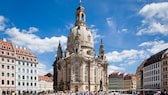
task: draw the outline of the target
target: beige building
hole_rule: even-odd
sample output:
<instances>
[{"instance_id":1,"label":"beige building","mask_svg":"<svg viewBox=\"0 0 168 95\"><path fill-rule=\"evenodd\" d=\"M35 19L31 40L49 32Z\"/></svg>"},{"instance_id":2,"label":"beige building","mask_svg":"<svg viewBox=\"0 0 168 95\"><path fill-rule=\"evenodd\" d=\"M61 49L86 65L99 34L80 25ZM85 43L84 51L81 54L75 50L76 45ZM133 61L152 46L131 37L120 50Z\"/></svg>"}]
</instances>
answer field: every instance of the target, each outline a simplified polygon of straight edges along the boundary
<instances>
[{"instance_id":1,"label":"beige building","mask_svg":"<svg viewBox=\"0 0 168 95\"><path fill-rule=\"evenodd\" d=\"M125 73L115 72L114 72L110 74L108 80L109 78L109 86L108 87L110 91L122 91L123 89L123 81Z\"/></svg>"},{"instance_id":2,"label":"beige building","mask_svg":"<svg viewBox=\"0 0 168 95\"><path fill-rule=\"evenodd\" d=\"M40 92L44 92L42 91L49 93L53 91L53 77L43 76L38 76L38 80L39 86L38 91Z\"/></svg>"},{"instance_id":3,"label":"beige building","mask_svg":"<svg viewBox=\"0 0 168 95\"><path fill-rule=\"evenodd\" d=\"M65 90L70 90L74 92L81 91L93 91L104 90L104 91L108 89L107 68L108 64L106 59L104 55L104 46L102 40L101 42L99 50L99 57L95 56L94 41L93 36L90 30L87 28L86 23L86 16L84 8L81 4L77 9L76 12L76 21L74 27L70 29L69 35L68 36L67 47L63 56L62 51L61 44L59 44L56 59L53 65L54 69L54 90L60 90L58 91Z\"/></svg>"},{"instance_id":4,"label":"beige building","mask_svg":"<svg viewBox=\"0 0 168 95\"><path fill-rule=\"evenodd\" d=\"M134 93L136 90L136 76L134 74L130 74L118 72L114 72L110 74L109 77L109 84L108 88L109 86L109 91L117 91L125 93Z\"/></svg>"},{"instance_id":5,"label":"beige building","mask_svg":"<svg viewBox=\"0 0 168 95\"><path fill-rule=\"evenodd\" d=\"M126 91L130 91L130 93L131 93L136 90L136 76L132 74L126 74L124 77L124 83L123 81L124 86L123 84L123 90Z\"/></svg>"},{"instance_id":6,"label":"beige building","mask_svg":"<svg viewBox=\"0 0 168 95\"><path fill-rule=\"evenodd\" d=\"M11 42L6 42L6 40L0 40L0 95L10 95L15 93L18 95L26 94L27 93L36 94L37 92L36 93L38 86L38 76L37 78L38 73L37 69L38 65L38 62L36 56L34 55L28 50L24 48L19 47L14 47Z\"/></svg>"},{"instance_id":7,"label":"beige building","mask_svg":"<svg viewBox=\"0 0 168 95\"><path fill-rule=\"evenodd\" d=\"M16 88L15 75L15 54L14 49L11 42L6 42L6 40L0 40L0 95L4 95L11 94L11 92L14 92Z\"/></svg>"},{"instance_id":8,"label":"beige building","mask_svg":"<svg viewBox=\"0 0 168 95\"><path fill-rule=\"evenodd\" d=\"M168 50L166 50L164 54L162 56L162 71L161 69L162 73L162 78L161 80L162 84L161 82L162 86L161 90L162 88L162 90L166 89L168 92Z\"/></svg>"}]
</instances>

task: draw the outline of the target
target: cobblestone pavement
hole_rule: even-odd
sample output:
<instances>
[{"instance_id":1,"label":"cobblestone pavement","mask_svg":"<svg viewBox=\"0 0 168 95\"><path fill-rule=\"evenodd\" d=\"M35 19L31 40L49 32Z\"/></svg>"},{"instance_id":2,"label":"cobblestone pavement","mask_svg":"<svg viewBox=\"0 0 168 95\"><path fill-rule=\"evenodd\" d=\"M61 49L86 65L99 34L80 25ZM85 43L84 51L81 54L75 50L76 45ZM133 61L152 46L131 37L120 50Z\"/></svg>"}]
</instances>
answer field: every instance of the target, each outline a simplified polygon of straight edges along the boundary
<instances>
[{"instance_id":1,"label":"cobblestone pavement","mask_svg":"<svg viewBox=\"0 0 168 95\"><path fill-rule=\"evenodd\" d=\"M137 95L135 94L120 94L116 93L118 94L110 93L106 93L102 92L98 94L89 94L92 95ZM48 95L86 95L84 94L74 94L76 93L68 94L64 93L60 94L55 93L51 94L45 94Z\"/></svg>"}]
</instances>

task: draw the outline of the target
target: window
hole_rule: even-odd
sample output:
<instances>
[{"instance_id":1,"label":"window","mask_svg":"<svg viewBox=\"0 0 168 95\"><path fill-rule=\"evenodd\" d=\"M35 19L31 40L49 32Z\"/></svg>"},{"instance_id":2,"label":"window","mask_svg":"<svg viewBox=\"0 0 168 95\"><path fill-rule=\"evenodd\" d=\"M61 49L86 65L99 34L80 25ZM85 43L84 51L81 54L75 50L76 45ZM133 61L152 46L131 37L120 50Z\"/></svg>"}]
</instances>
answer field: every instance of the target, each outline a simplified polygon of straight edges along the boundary
<instances>
[{"instance_id":1,"label":"window","mask_svg":"<svg viewBox=\"0 0 168 95\"><path fill-rule=\"evenodd\" d=\"M9 79L8 81L7 79L7 85L11 84L10 83Z\"/></svg>"},{"instance_id":2,"label":"window","mask_svg":"<svg viewBox=\"0 0 168 95\"><path fill-rule=\"evenodd\" d=\"M76 82L79 81L79 69L77 65L75 65L75 80Z\"/></svg>"},{"instance_id":3,"label":"window","mask_svg":"<svg viewBox=\"0 0 168 95\"><path fill-rule=\"evenodd\" d=\"M4 65L0 65L2 66L2 69L4 69Z\"/></svg>"},{"instance_id":4,"label":"window","mask_svg":"<svg viewBox=\"0 0 168 95\"><path fill-rule=\"evenodd\" d=\"M10 75L10 73L7 73L8 78Z\"/></svg>"},{"instance_id":5,"label":"window","mask_svg":"<svg viewBox=\"0 0 168 95\"><path fill-rule=\"evenodd\" d=\"M14 63L14 60L12 58L12 63Z\"/></svg>"},{"instance_id":6,"label":"window","mask_svg":"<svg viewBox=\"0 0 168 95\"><path fill-rule=\"evenodd\" d=\"M94 81L96 84L96 68L94 68Z\"/></svg>"},{"instance_id":7,"label":"window","mask_svg":"<svg viewBox=\"0 0 168 95\"><path fill-rule=\"evenodd\" d=\"M18 82L19 87L20 86L20 82Z\"/></svg>"},{"instance_id":8,"label":"window","mask_svg":"<svg viewBox=\"0 0 168 95\"><path fill-rule=\"evenodd\" d=\"M89 34L88 36L88 41L92 40L91 39L91 36Z\"/></svg>"},{"instance_id":9,"label":"window","mask_svg":"<svg viewBox=\"0 0 168 95\"><path fill-rule=\"evenodd\" d=\"M23 77L22 75L22 79L25 79L24 75Z\"/></svg>"},{"instance_id":10,"label":"window","mask_svg":"<svg viewBox=\"0 0 168 95\"><path fill-rule=\"evenodd\" d=\"M22 69L24 73L25 71L24 67L23 69Z\"/></svg>"},{"instance_id":11,"label":"window","mask_svg":"<svg viewBox=\"0 0 168 95\"><path fill-rule=\"evenodd\" d=\"M82 20L85 21L85 17L84 14L81 14Z\"/></svg>"},{"instance_id":12,"label":"window","mask_svg":"<svg viewBox=\"0 0 168 95\"><path fill-rule=\"evenodd\" d=\"M4 61L4 58L2 58L2 61Z\"/></svg>"},{"instance_id":13,"label":"window","mask_svg":"<svg viewBox=\"0 0 168 95\"><path fill-rule=\"evenodd\" d=\"M29 79L29 76L27 76L27 79Z\"/></svg>"},{"instance_id":14,"label":"window","mask_svg":"<svg viewBox=\"0 0 168 95\"><path fill-rule=\"evenodd\" d=\"M2 81L2 85L4 85L5 84L3 79Z\"/></svg>"},{"instance_id":15,"label":"window","mask_svg":"<svg viewBox=\"0 0 168 95\"><path fill-rule=\"evenodd\" d=\"M4 72L2 72L2 76L4 76Z\"/></svg>"},{"instance_id":16,"label":"window","mask_svg":"<svg viewBox=\"0 0 168 95\"><path fill-rule=\"evenodd\" d=\"M10 62L9 58L8 60L7 58L7 62Z\"/></svg>"},{"instance_id":17,"label":"window","mask_svg":"<svg viewBox=\"0 0 168 95\"><path fill-rule=\"evenodd\" d=\"M22 85L24 86L25 85L23 81Z\"/></svg>"},{"instance_id":18,"label":"window","mask_svg":"<svg viewBox=\"0 0 168 95\"><path fill-rule=\"evenodd\" d=\"M27 86L29 86L29 83L27 81Z\"/></svg>"},{"instance_id":19,"label":"window","mask_svg":"<svg viewBox=\"0 0 168 95\"><path fill-rule=\"evenodd\" d=\"M20 61L18 61L18 65L20 65Z\"/></svg>"},{"instance_id":20,"label":"window","mask_svg":"<svg viewBox=\"0 0 168 95\"><path fill-rule=\"evenodd\" d=\"M86 66L85 69L85 82L89 81L88 80L88 66Z\"/></svg>"},{"instance_id":21,"label":"window","mask_svg":"<svg viewBox=\"0 0 168 95\"><path fill-rule=\"evenodd\" d=\"M31 81L33 79L31 75Z\"/></svg>"},{"instance_id":22,"label":"window","mask_svg":"<svg viewBox=\"0 0 168 95\"><path fill-rule=\"evenodd\" d=\"M24 66L24 61L23 64Z\"/></svg>"},{"instance_id":23,"label":"window","mask_svg":"<svg viewBox=\"0 0 168 95\"><path fill-rule=\"evenodd\" d=\"M20 75L18 75L18 79L20 79Z\"/></svg>"},{"instance_id":24,"label":"window","mask_svg":"<svg viewBox=\"0 0 168 95\"><path fill-rule=\"evenodd\" d=\"M31 70L31 73L33 73L33 70Z\"/></svg>"},{"instance_id":25,"label":"window","mask_svg":"<svg viewBox=\"0 0 168 95\"><path fill-rule=\"evenodd\" d=\"M20 68L18 68L18 72L20 72Z\"/></svg>"},{"instance_id":26,"label":"window","mask_svg":"<svg viewBox=\"0 0 168 95\"><path fill-rule=\"evenodd\" d=\"M7 69L10 69L10 66L8 64Z\"/></svg>"},{"instance_id":27,"label":"window","mask_svg":"<svg viewBox=\"0 0 168 95\"><path fill-rule=\"evenodd\" d=\"M12 77L14 77L14 73L12 73Z\"/></svg>"},{"instance_id":28,"label":"window","mask_svg":"<svg viewBox=\"0 0 168 95\"><path fill-rule=\"evenodd\" d=\"M12 81L12 85L14 85L14 81Z\"/></svg>"},{"instance_id":29,"label":"window","mask_svg":"<svg viewBox=\"0 0 168 95\"><path fill-rule=\"evenodd\" d=\"M36 80L36 77L33 78Z\"/></svg>"},{"instance_id":30,"label":"window","mask_svg":"<svg viewBox=\"0 0 168 95\"><path fill-rule=\"evenodd\" d=\"M14 70L14 66L12 66L12 70Z\"/></svg>"},{"instance_id":31,"label":"window","mask_svg":"<svg viewBox=\"0 0 168 95\"><path fill-rule=\"evenodd\" d=\"M29 69L27 69L27 73L29 73Z\"/></svg>"}]
</instances>

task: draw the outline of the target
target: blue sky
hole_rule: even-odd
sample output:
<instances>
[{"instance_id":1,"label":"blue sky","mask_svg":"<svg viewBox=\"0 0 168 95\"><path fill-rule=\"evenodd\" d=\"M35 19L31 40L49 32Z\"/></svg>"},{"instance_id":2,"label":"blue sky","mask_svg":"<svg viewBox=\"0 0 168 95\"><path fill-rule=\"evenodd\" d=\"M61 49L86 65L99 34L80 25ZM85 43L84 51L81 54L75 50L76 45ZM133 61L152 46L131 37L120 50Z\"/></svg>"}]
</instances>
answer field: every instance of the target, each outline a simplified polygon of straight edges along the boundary
<instances>
[{"instance_id":1,"label":"blue sky","mask_svg":"<svg viewBox=\"0 0 168 95\"><path fill-rule=\"evenodd\" d=\"M86 13L86 17L87 27L91 30L94 37L95 43L95 52L97 56L101 38L103 41L105 49L105 54L109 64L108 68L109 68L108 72L109 74L115 71L130 73L135 73L137 66L139 66L143 60L156 53L168 47L168 38L167 40L168 32L168 4L167 0L83 0L82 3L85 9ZM9 40L15 45L25 47L33 52L37 56L39 63L39 74L45 74L52 71L52 65L55 59L58 43L60 39L64 51L67 43L67 37L69 33L71 27L73 27L75 22L75 13L76 9L79 5L79 0L0 0L0 39L6 38L8 42Z\"/></svg>"}]
</instances>

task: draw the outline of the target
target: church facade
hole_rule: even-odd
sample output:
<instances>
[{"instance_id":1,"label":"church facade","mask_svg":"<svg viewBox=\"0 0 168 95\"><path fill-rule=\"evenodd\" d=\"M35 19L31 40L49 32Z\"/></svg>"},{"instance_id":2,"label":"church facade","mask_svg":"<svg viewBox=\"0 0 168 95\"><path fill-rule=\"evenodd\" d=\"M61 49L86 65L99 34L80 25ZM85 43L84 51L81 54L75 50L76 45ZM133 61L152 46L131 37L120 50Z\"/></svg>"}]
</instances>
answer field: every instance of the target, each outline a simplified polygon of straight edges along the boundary
<instances>
[{"instance_id":1,"label":"church facade","mask_svg":"<svg viewBox=\"0 0 168 95\"><path fill-rule=\"evenodd\" d=\"M95 54L94 45L94 41L93 36L90 30L87 28L86 23L86 16L85 12L84 7L80 4L78 8L76 10L76 19L74 27L70 29L69 35L68 36L67 47L64 53L62 50L62 48L60 43L59 43L57 51L57 55L53 65L54 76L53 77L54 79L53 88L55 91L59 91L70 90L74 92L89 91L106 91L108 88L108 77L107 73L108 65L106 58L104 54L104 46L102 40L100 46L99 50L99 54L97 57Z\"/></svg>"}]
</instances>

